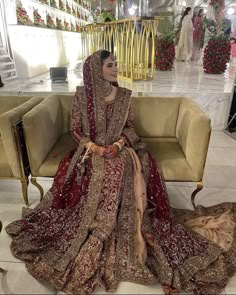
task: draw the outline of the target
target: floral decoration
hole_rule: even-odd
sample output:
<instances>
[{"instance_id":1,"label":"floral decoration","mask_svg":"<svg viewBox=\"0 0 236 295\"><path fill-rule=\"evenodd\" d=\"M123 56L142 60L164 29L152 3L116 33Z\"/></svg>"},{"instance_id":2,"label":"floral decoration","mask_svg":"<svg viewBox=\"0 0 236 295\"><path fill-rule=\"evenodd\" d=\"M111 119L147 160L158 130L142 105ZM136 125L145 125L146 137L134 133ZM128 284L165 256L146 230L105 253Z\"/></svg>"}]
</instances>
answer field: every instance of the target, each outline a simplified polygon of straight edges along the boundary
<instances>
[{"instance_id":1,"label":"floral decoration","mask_svg":"<svg viewBox=\"0 0 236 295\"><path fill-rule=\"evenodd\" d=\"M215 9L217 14L221 13L221 12L225 7L225 5L224 0L210 0L209 5L213 6Z\"/></svg>"},{"instance_id":2,"label":"floral decoration","mask_svg":"<svg viewBox=\"0 0 236 295\"><path fill-rule=\"evenodd\" d=\"M51 14L47 14L46 17L47 27L52 28L56 28L55 22L54 21L50 15Z\"/></svg>"},{"instance_id":3,"label":"floral decoration","mask_svg":"<svg viewBox=\"0 0 236 295\"><path fill-rule=\"evenodd\" d=\"M73 14L76 18L77 14L75 8L72 6L72 16Z\"/></svg>"},{"instance_id":4,"label":"floral decoration","mask_svg":"<svg viewBox=\"0 0 236 295\"><path fill-rule=\"evenodd\" d=\"M49 4L49 0L39 0L40 3L48 5Z\"/></svg>"},{"instance_id":5,"label":"floral decoration","mask_svg":"<svg viewBox=\"0 0 236 295\"><path fill-rule=\"evenodd\" d=\"M157 70L164 71L169 71L173 69L174 60L175 56L174 35L173 33L162 36L159 40L158 39L156 45L155 64Z\"/></svg>"},{"instance_id":6,"label":"floral decoration","mask_svg":"<svg viewBox=\"0 0 236 295\"><path fill-rule=\"evenodd\" d=\"M57 5L56 1L54 0L50 0L50 6L56 8L58 8Z\"/></svg>"},{"instance_id":7,"label":"floral decoration","mask_svg":"<svg viewBox=\"0 0 236 295\"><path fill-rule=\"evenodd\" d=\"M17 21L17 22L21 24L26 25L32 24L32 22L29 17L26 11L23 7L18 6L16 9Z\"/></svg>"},{"instance_id":8,"label":"floral decoration","mask_svg":"<svg viewBox=\"0 0 236 295\"><path fill-rule=\"evenodd\" d=\"M67 13L71 14L71 8L69 4L68 3L67 1L66 3L66 9Z\"/></svg>"},{"instance_id":9,"label":"floral decoration","mask_svg":"<svg viewBox=\"0 0 236 295\"><path fill-rule=\"evenodd\" d=\"M72 22L71 21L70 28L71 26L71 31L74 31L72 32L76 31L76 28Z\"/></svg>"},{"instance_id":10,"label":"floral decoration","mask_svg":"<svg viewBox=\"0 0 236 295\"><path fill-rule=\"evenodd\" d=\"M230 59L231 48L231 44L229 40L225 37L226 36L222 34L216 37L212 37L208 42L204 50L203 63L203 68L205 73L214 74L219 74L224 73L225 70Z\"/></svg>"},{"instance_id":11,"label":"floral decoration","mask_svg":"<svg viewBox=\"0 0 236 295\"><path fill-rule=\"evenodd\" d=\"M68 31L70 31L70 24L66 21L64 21L64 29Z\"/></svg>"},{"instance_id":12,"label":"floral decoration","mask_svg":"<svg viewBox=\"0 0 236 295\"><path fill-rule=\"evenodd\" d=\"M59 0L59 9L63 11L65 11L65 7L63 1L61 0Z\"/></svg>"},{"instance_id":13,"label":"floral decoration","mask_svg":"<svg viewBox=\"0 0 236 295\"><path fill-rule=\"evenodd\" d=\"M42 19L40 14L39 13L37 9L34 9L33 15L34 19L34 23L35 25L39 25L44 26L45 24L44 20Z\"/></svg>"},{"instance_id":14,"label":"floral decoration","mask_svg":"<svg viewBox=\"0 0 236 295\"><path fill-rule=\"evenodd\" d=\"M62 21L60 18L56 17L56 28L60 30L63 30L64 28Z\"/></svg>"},{"instance_id":15,"label":"floral decoration","mask_svg":"<svg viewBox=\"0 0 236 295\"><path fill-rule=\"evenodd\" d=\"M81 29L80 28L79 24L77 22L76 25L76 32L80 32Z\"/></svg>"}]
</instances>

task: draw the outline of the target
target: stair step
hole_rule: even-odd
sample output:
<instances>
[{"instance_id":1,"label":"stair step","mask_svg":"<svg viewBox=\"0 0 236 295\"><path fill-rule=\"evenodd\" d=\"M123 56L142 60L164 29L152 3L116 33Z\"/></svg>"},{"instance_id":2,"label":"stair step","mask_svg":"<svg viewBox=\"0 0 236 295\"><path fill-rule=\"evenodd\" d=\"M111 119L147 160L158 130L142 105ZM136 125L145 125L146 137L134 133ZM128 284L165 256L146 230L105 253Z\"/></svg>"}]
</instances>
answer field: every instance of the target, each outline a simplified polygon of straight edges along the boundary
<instances>
[{"instance_id":1,"label":"stair step","mask_svg":"<svg viewBox=\"0 0 236 295\"><path fill-rule=\"evenodd\" d=\"M6 70L2 70L1 73L5 73L16 72L16 69L10 69Z\"/></svg>"}]
</instances>

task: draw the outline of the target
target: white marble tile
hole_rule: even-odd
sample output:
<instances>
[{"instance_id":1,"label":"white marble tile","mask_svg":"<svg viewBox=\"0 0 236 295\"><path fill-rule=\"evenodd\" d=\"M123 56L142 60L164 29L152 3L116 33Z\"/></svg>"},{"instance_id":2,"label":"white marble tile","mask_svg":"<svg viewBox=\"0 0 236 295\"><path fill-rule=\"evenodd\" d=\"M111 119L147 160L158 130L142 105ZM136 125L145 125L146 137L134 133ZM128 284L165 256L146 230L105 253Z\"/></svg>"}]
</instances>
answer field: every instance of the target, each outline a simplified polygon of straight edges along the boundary
<instances>
[{"instance_id":1,"label":"white marble tile","mask_svg":"<svg viewBox=\"0 0 236 295\"><path fill-rule=\"evenodd\" d=\"M187 186L172 185L168 185L168 182L167 184L167 189L170 202L171 206L176 208L180 208L193 209L193 207L191 203L191 188Z\"/></svg>"},{"instance_id":2,"label":"white marble tile","mask_svg":"<svg viewBox=\"0 0 236 295\"><path fill-rule=\"evenodd\" d=\"M215 188L210 188L204 187L195 197L195 204L197 205L210 206L218 204L224 202L236 202L236 189ZM194 189L195 188L191 188L190 190L191 194L192 192Z\"/></svg>"},{"instance_id":3,"label":"white marble tile","mask_svg":"<svg viewBox=\"0 0 236 295\"><path fill-rule=\"evenodd\" d=\"M46 286L42 284L32 277L28 272L26 268L24 263L2 262L0 262L0 267L1 267L7 270L7 274L0 274L0 294L56 294L56 290L48 286Z\"/></svg>"},{"instance_id":4,"label":"white marble tile","mask_svg":"<svg viewBox=\"0 0 236 295\"><path fill-rule=\"evenodd\" d=\"M231 137L227 134L221 131L215 131L213 130L211 134L211 136L209 146L210 149L215 147L220 148L236 148L236 140Z\"/></svg>"},{"instance_id":5,"label":"white marble tile","mask_svg":"<svg viewBox=\"0 0 236 295\"><path fill-rule=\"evenodd\" d=\"M236 294L236 276L235 276L231 278L227 285L225 289L225 294L227 295L232 294Z\"/></svg>"}]
</instances>

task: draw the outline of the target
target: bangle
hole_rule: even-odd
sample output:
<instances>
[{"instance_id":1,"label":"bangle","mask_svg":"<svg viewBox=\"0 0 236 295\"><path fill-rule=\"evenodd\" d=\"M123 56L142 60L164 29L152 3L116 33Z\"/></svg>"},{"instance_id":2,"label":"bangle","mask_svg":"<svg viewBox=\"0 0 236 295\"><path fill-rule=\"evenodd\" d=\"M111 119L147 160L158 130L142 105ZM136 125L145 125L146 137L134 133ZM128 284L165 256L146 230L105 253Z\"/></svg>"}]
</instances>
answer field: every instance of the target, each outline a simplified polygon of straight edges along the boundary
<instances>
[{"instance_id":1,"label":"bangle","mask_svg":"<svg viewBox=\"0 0 236 295\"><path fill-rule=\"evenodd\" d=\"M121 150L123 146L118 142L114 142L113 145L117 146L120 152L120 150Z\"/></svg>"}]
</instances>

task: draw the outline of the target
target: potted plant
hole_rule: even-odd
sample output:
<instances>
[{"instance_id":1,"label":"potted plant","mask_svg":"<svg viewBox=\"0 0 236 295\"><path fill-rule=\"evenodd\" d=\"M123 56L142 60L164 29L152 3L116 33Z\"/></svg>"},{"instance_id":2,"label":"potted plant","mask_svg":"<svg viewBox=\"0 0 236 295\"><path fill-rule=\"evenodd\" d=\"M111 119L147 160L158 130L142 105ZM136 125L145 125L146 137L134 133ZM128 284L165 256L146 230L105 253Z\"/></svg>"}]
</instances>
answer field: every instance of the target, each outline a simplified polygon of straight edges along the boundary
<instances>
[{"instance_id":1,"label":"potted plant","mask_svg":"<svg viewBox=\"0 0 236 295\"><path fill-rule=\"evenodd\" d=\"M229 38L229 34L226 33L226 29L229 25L228 22L225 22L223 16L224 4L224 0L210 0L209 5L211 5L214 10L215 14L215 20L204 18L204 27L207 31L209 33L210 37L204 49L203 62L203 68L205 73L212 74L221 74L225 72L227 64L230 60L231 46Z\"/></svg>"},{"instance_id":2,"label":"potted plant","mask_svg":"<svg viewBox=\"0 0 236 295\"><path fill-rule=\"evenodd\" d=\"M155 66L157 70L164 71L169 71L173 69L175 54L174 38L175 36L173 29L173 26L168 17L167 17L160 21L160 22L158 26L158 31L159 35L156 42L155 59Z\"/></svg>"}]
</instances>

